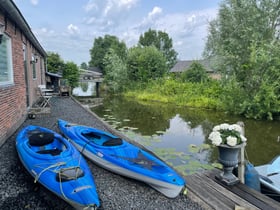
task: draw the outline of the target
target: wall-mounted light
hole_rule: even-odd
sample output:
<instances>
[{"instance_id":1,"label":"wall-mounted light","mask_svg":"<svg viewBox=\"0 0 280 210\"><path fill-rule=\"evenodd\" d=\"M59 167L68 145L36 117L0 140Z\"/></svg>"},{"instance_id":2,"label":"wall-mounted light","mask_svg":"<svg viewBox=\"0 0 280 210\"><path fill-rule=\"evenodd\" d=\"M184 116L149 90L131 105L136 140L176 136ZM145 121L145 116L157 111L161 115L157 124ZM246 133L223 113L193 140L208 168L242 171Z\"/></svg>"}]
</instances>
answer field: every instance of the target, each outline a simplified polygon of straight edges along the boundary
<instances>
[{"instance_id":1,"label":"wall-mounted light","mask_svg":"<svg viewBox=\"0 0 280 210\"><path fill-rule=\"evenodd\" d=\"M38 59L36 55L32 55L31 59L30 64L33 64L38 62Z\"/></svg>"},{"instance_id":2,"label":"wall-mounted light","mask_svg":"<svg viewBox=\"0 0 280 210\"><path fill-rule=\"evenodd\" d=\"M2 40L5 29L5 25L1 23L0 24L0 45L2 42Z\"/></svg>"}]
</instances>

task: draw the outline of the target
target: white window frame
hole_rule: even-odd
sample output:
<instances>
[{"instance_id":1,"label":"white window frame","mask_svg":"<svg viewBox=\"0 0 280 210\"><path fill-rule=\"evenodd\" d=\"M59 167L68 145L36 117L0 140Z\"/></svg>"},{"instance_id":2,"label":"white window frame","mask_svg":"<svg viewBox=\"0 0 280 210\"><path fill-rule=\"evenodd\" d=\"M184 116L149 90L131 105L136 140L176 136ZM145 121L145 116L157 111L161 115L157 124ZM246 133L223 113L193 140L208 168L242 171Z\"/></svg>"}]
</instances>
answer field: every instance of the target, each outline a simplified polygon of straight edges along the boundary
<instances>
[{"instance_id":1,"label":"white window frame","mask_svg":"<svg viewBox=\"0 0 280 210\"><path fill-rule=\"evenodd\" d=\"M3 43L7 44L6 45L6 49L4 53L6 54L6 61L5 59L6 65L3 73L5 73L7 74L6 78L3 80L0 78L0 86L10 85L14 84L14 75L13 71L12 56L12 42L10 37L5 34L3 34L2 39L2 43L1 41L0 47L3 47ZM2 60L0 57L0 62L2 62L4 61L3 57L2 56L4 55L0 55L2 58ZM1 71L3 71L3 69L0 69L0 76L1 77ZM0 63L0 68L3 64ZM5 71L6 69L6 72Z\"/></svg>"}]
</instances>

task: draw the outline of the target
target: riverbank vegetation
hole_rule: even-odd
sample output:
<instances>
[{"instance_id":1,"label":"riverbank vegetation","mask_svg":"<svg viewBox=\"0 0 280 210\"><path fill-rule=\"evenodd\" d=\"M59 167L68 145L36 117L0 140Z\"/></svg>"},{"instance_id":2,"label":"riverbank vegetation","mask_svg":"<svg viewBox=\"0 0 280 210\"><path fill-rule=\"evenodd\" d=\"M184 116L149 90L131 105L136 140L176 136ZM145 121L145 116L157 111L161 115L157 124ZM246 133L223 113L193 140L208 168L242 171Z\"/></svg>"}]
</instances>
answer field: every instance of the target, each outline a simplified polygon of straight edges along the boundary
<instances>
[{"instance_id":1,"label":"riverbank vegetation","mask_svg":"<svg viewBox=\"0 0 280 210\"><path fill-rule=\"evenodd\" d=\"M157 101L164 103L173 103L180 106L188 106L219 110L235 114L242 115L248 118L273 120L280 118L280 88L279 84L280 78L280 51L279 32L278 27L280 23L280 1L265 0L267 1L242 0L240 1L224 0L220 6L218 17L214 20L210 22L208 35L204 53L204 58L212 61L213 67L221 76L221 80L213 80L208 77L204 68L196 63L179 76L170 75L168 72L168 66L167 57L162 58L156 53L156 49L164 55L167 55L160 49L164 49L162 46L148 51L147 47L158 46L154 44L142 46L140 41L137 46L127 51L127 59L121 60L126 67L121 70L125 71L121 79L130 82L122 83L115 83L115 88L112 90L122 90L125 96L132 97L138 100ZM151 36L156 33L152 30L150 30L143 35L141 35L141 39L152 39L156 41L145 41L145 43L163 43L158 36ZM117 62L111 59L110 62L110 72L105 70L105 79L107 74L111 76L110 81L117 77L119 67L112 64ZM172 41L168 48L172 50Z\"/></svg>"}]
</instances>

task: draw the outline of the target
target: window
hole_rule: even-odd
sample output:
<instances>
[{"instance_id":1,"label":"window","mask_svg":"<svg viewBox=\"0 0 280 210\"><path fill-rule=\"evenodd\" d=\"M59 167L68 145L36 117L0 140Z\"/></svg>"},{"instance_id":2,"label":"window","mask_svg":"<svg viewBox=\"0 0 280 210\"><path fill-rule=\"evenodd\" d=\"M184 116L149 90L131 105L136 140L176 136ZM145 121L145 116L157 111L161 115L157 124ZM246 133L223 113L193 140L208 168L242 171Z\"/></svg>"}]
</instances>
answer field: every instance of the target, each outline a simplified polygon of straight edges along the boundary
<instances>
[{"instance_id":1,"label":"window","mask_svg":"<svg viewBox=\"0 0 280 210\"><path fill-rule=\"evenodd\" d=\"M32 55L32 61L31 59L32 69L33 75L33 79L36 79L37 78L36 69L37 58L35 58L35 55Z\"/></svg>"},{"instance_id":2,"label":"window","mask_svg":"<svg viewBox=\"0 0 280 210\"><path fill-rule=\"evenodd\" d=\"M9 37L4 34L2 38L2 41L0 45L0 85L4 85L13 84L13 78L12 59L12 52L11 41L10 37Z\"/></svg>"}]
</instances>

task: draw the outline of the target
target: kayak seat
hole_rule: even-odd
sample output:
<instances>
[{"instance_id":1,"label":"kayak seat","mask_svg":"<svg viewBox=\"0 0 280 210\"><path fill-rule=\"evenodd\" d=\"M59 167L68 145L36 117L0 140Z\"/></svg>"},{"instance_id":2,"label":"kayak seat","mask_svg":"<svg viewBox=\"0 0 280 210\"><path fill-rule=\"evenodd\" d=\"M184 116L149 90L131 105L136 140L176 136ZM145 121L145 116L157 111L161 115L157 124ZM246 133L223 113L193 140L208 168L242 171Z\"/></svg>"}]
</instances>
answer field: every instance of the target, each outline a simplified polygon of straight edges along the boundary
<instances>
[{"instance_id":1,"label":"kayak seat","mask_svg":"<svg viewBox=\"0 0 280 210\"><path fill-rule=\"evenodd\" d=\"M88 132L90 133L81 133L82 135L83 136L91 142L92 142L98 145L102 145L103 141L103 138L101 141L101 136L98 135L93 132Z\"/></svg>"},{"instance_id":2,"label":"kayak seat","mask_svg":"<svg viewBox=\"0 0 280 210\"><path fill-rule=\"evenodd\" d=\"M83 136L89 139L101 139L101 136L97 135L93 132L88 132L90 133L82 133Z\"/></svg>"},{"instance_id":3,"label":"kayak seat","mask_svg":"<svg viewBox=\"0 0 280 210\"><path fill-rule=\"evenodd\" d=\"M29 137L29 144L32 146L36 146L40 147L51 143L54 141L54 135L53 133L43 132L38 132L34 133L31 133Z\"/></svg>"},{"instance_id":4,"label":"kayak seat","mask_svg":"<svg viewBox=\"0 0 280 210\"><path fill-rule=\"evenodd\" d=\"M112 138L108 140L103 143L102 146L115 146L122 145L123 142L121 138Z\"/></svg>"}]
</instances>

